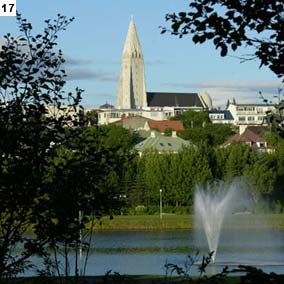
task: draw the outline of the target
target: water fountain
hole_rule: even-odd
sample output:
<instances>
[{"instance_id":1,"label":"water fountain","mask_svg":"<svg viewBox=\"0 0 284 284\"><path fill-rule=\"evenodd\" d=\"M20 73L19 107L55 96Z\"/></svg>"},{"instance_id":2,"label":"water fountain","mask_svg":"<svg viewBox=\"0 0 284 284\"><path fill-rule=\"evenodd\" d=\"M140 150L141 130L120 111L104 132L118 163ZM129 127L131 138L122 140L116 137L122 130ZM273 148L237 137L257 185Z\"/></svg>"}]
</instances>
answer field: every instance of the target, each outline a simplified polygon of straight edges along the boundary
<instances>
[{"instance_id":1,"label":"water fountain","mask_svg":"<svg viewBox=\"0 0 284 284\"><path fill-rule=\"evenodd\" d=\"M212 256L212 262L215 263L216 256L220 234L224 220L226 216L231 214L236 204L236 193L235 186L231 185L229 188L223 189L223 187L217 186L210 188L202 189L204 188L197 188L195 192L194 206L195 210L195 222L200 223L205 233L209 248L209 252L214 252Z\"/></svg>"}]
</instances>

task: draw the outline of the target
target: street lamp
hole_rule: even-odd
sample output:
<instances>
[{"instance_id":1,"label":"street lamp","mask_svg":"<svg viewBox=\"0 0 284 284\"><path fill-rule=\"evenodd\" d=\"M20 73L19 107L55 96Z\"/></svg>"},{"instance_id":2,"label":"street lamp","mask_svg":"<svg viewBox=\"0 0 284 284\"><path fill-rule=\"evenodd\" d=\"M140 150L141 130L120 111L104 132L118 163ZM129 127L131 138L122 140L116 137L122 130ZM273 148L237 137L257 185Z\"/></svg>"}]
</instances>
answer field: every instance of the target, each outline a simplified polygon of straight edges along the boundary
<instances>
[{"instance_id":1,"label":"street lamp","mask_svg":"<svg viewBox=\"0 0 284 284\"><path fill-rule=\"evenodd\" d=\"M162 189L160 189L160 219L162 219L162 213L163 215L162 210Z\"/></svg>"}]
</instances>

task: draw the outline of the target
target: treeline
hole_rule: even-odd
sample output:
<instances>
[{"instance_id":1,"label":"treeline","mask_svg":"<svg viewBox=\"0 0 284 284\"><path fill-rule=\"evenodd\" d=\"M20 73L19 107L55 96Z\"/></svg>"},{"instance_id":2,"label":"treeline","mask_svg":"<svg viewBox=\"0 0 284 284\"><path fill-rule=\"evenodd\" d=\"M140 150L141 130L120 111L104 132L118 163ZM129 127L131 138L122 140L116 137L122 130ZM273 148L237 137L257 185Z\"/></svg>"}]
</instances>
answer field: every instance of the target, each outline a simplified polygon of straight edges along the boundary
<instances>
[{"instance_id":1,"label":"treeline","mask_svg":"<svg viewBox=\"0 0 284 284\"><path fill-rule=\"evenodd\" d=\"M205 142L195 147L184 148L178 154L160 154L154 150L149 150L143 153L142 158L136 158L126 174L123 187L126 193L126 205L129 209L139 205L150 206L159 205L159 194L161 188L163 193L163 204L166 206L191 206L193 203L193 197L196 186L209 186L217 181L225 181L229 182L235 179L240 179L247 189L255 206L262 206L260 200L267 200L271 210L282 212L284 197L284 150L282 142L275 146L275 151L271 153L263 153L259 154L248 146L243 144L236 144L225 148L221 147L210 147Z\"/></svg>"}]
</instances>

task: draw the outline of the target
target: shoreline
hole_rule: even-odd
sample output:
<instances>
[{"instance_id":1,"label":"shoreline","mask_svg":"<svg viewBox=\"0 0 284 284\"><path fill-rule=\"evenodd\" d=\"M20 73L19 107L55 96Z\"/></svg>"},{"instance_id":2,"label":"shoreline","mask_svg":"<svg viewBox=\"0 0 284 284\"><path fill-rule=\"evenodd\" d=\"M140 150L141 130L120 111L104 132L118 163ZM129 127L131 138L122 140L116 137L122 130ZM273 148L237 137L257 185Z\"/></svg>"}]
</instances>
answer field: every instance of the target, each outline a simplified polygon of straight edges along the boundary
<instances>
[{"instance_id":1,"label":"shoreline","mask_svg":"<svg viewBox=\"0 0 284 284\"><path fill-rule=\"evenodd\" d=\"M194 226L194 215L164 215L161 220L159 215L116 215L111 221L108 217L104 217L95 225L94 229L97 231L156 231L193 230ZM250 215L232 215L232 218L224 224L224 229L237 229L244 228L248 230L253 229L284 229L284 214L252 214Z\"/></svg>"}]
</instances>

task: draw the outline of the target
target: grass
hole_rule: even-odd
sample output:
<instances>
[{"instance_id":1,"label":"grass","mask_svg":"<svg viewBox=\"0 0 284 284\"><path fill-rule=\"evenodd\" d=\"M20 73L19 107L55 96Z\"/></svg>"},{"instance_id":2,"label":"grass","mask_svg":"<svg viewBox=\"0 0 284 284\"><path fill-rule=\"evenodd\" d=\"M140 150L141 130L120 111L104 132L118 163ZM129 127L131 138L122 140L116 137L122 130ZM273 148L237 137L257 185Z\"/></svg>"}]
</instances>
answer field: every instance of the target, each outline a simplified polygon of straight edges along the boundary
<instances>
[{"instance_id":1,"label":"grass","mask_svg":"<svg viewBox=\"0 0 284 284\"><path fill-rule=\"evenodd\" d=\"M194 218L193 215L163 215L161 220L159 215L141 215L127 216L117 215L111 220L107 217L102 218L100 222L98 222L96 226L96 230L142 230L162 230L189 230L193 229ZM232 216L229 223L229 227L236 228L240 227L239 222L240 217L245 221L245 225L249 228L259 228L284 229L284 214L269 214L255 215L250 215L242 216L238 215Z\"/></svg>"},{"instance_id":2,"label":"grass","mask_svg":"<svg viewBox=\"0 0 284 284\"><path fill-rule=\"evenodd\" d=\"M102 220L97 224L96 229L99 230L189 230L193 228L193 215L163 215L161 220L159 215L146 215L126 216L122 216L118 215L113 217L115 218L111 220L107 217L102 218Z\"/></svg>"}]
</instances>

